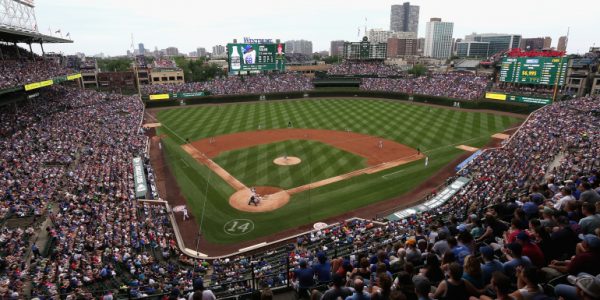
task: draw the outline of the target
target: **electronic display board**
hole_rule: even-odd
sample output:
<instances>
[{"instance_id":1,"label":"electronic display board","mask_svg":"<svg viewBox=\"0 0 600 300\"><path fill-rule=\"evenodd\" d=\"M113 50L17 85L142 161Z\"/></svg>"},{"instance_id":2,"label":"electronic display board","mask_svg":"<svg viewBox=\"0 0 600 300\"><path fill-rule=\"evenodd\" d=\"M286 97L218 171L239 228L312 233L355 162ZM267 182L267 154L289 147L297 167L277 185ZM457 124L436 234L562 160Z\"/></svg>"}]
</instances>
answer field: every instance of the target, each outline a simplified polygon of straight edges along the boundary
<instances>
[{"instance_id":1,"label":"electronic display board","mask_svg":"<svg viewBox=\"0 0 600 300\"><path fill-rule=\"evenodd\" d=\"M264 71L277 70L281 71L285 70L285 44L281 43L265 44L240 43L236 44L227 44L227 48L229 61L229 71L234 73L242 71Z\"/></svg>"},{"instance_id":2,"label":"electronic display board","mask_svg":"<svg viewBox=\"0 0 600 300\"><path fill-rule=\"evenodd\" d=\"M558 85L564 85L568 63L568 59L559 57L505 57L502 61L499 77L500 81L505 82L525 84L555 85L558 78Z\"/></svg>"}]
</instances>

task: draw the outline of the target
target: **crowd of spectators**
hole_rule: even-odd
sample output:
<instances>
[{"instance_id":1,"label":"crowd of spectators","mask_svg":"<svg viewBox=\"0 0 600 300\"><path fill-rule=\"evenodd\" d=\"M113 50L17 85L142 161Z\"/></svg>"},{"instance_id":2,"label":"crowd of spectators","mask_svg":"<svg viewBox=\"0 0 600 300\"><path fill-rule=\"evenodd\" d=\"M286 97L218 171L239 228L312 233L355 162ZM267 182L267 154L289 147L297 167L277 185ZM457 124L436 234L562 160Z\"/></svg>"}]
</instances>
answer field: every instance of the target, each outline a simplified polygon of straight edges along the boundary
<instances>
[{"instance_id":1,"label":"crowd of spectators","mask_svg":"<svg viewBox=\"0 0 600 300\"><path fill-rule=\"evenodd\" d=\"M0 44L0 52L2 55L2 60L0 60L0 90L10 88L22 86L26 84L48 80L57 77L73 74L74 71L60 64L59 57L41 57L31 53L23 48L11 45Z\"/></svg>"},{"instance_id":2,"label":"crowd of spectators","mask_svg":"<svg viewBox=\"0 0 600 300\"><path fill-rule=\"evenodd\" d=\"M6 60L0 61L0 89L16 87L31 83L43 81L55 78L55 77L69 75L74 73L74 71L60 65L52 59L46 60L39 58L36 60Z\"/></svg>"},{"instance_id":3,"label":"crowd of spectators","mask_svg":"<svg viewBox=\"0 0 600 300\"><path fill-rule=\"evenodd\" d=\"M44 228L11 228L2 223L0 230L0 298L17 299L25 297L24 288L29 283L32 298L88 298L123 293L133 298L159 294L171 299L187 297L190 290L212 299L216 296L211 292L232 294L254 292L248 280L255 278L266 298L274 287L293 284L302 296L326 299L346 298L355 299L468 299L473 296L482 299L530 299L554 294L569 299L596 299L600 292L600 244L600 204L598 171L600 167L600 118L591 112L600 108L600 98L582 98L545 106L532 114L516 133L499 148L486 151L459 173L472 179L459 193L437 208L397 221L385 223L357 219L337 224L299 237L285 245L257 253L207 261L188 258L178 250L169 212L163 202L135 200L131 159L136 156L145 157L146 136L141 128L142 104L134 97L55 87L40 93L39 98L15 108L2 108L0 130L0 218L48 218L51 224ZM39 235L48 235L48 243L43 250L32 244ZM261 75L244 78L233 77L233 81L270 81ZM231 92L229 80L222 92ZM561 275L573 275L560 281Z\"/></svg>"},{"instance_id":4,"label":"crowd of spectators","mask_svg":"<svg viewBox=\"0 0 600 300\"><path fill-rule=\"evenodd\" d=\"M388 78L363 78L360 86L360 90L393 92L447 97L459 99L469 99L467 100L477 99L482 97L488 84L487 77L474 75L470 73L462 73L457 72L453 73L444 73L432 74L425 76L394 79Z\"/></svg>"},{"instance_id":5,"label":"crowd of spectators","mask_svg":"<svg viewBox=\"0 0 600 300\"><path fill-rule=\"evenodd\" d=\"M328 75L364 75L385 77L392 76L403 76L405 73L398 69L391 66L386 65L381 62L357 61L345 61L344 63L338 64L333 65L328 71Z\"/></svg>"},{"instance_id":6,"label":"crowd of spectators","mask_svg":"<svg viewBox=\"0 0 600 300\"><path fill-rule=\"evenodd\" d=\"M314 89L311 79L300 74L289 73L283 74L262 75L240 76L234 76L219 78L204 82L193 82L181 84L167 84L142 86L142 94L181 93L187 93L204 91L214 95L258 94L284 92L305 91Z\"/></svg>"}]
</instances>

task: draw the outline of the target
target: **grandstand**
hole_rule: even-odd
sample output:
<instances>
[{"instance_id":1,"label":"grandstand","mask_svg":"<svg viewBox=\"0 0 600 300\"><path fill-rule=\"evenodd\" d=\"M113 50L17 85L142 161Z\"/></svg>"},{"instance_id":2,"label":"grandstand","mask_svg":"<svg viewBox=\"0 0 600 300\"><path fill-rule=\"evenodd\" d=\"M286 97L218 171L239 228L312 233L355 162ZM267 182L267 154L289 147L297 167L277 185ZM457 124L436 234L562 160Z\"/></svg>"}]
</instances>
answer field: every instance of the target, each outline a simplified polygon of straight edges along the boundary
<instances>
[{"instance_id":1,"label":"grandstand","mask_svg":"<svg viewBox=\"0 0 600 300\"><path fill-rule=\"evenodd\" d=\"M196 299L198 294L209 299L269 299L273 297L327 299L349 296L365 287L373 299L427 299L443 299L446 291L458 299L485 296L500 298L509 294L515 299L599 299L600 292L600 96L580 96L543 105L530 103L517 106L535 109L520 125L496 136L490 146L475 153L449 173L436 173L443 185L423 188L410 205L399 203L368 218L358 218L362 208L345 213L345 221L318 224L300 233L240 249L218 244L224 249L235 248L213 257L200 256L202 236L196 236L196 249L186 247L177 221L183 208L168 201L171 194L160 192L171 183L158 176L168 168L151 159L152 144L163 145L155 127L161 127L147 110L153 106L217 102L222 103L276 99L295 104L317 92L313 80L294 72L227 77L205 82L142 86L143 97L100 92L84 88L82 74L68 67L65 57L33 53L32 43L71 43L68 39L40 34L32 23L33 1L1 1L20 13L20 22L10 24L0 18L0 163L0 299ZM534 97L551 97L555 87L497 82L490 90L490 78L465 72L433 73L416 78L379 63L348 62L329 68L329 74L355 79L364 98L386 96L407 106L426 107L418 113L454 115L461 108L440 109L458 102L477 108L499 108L482 99L486 92L507 92ZM449 127L466 128L465 123L498 121L467 114ZM511 53L516 57L556 57L556 53ZM83 61L83 69L96 69L95 60ZM571 65L589 67L589 59L581 59ZM170 61L158 61L158 65L169 68ZM154 101L152 95L164 95L168 98ZM351 93L320 95L350 97ZM327 100L318 99L315 105L328 105ZM474 127L471 138L481 129ZM227 110L223 104L214 110ZM512 109L510 102L501 108ZM186 173L196 167L187 165Z\"/></svg>"}]
</instances>

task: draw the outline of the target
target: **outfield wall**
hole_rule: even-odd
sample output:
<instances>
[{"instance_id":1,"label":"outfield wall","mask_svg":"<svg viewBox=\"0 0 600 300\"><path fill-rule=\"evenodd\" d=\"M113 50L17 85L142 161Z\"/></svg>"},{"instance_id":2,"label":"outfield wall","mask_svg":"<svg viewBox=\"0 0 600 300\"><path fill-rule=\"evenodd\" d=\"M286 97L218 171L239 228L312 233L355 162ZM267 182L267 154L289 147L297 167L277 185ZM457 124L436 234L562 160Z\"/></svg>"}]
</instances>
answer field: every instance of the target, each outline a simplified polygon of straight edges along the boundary
<instances>
[{"instance_id":1,"label":"outfield wall","mask_svg":"<svg viewBox=\"0 0 600 300\"><path fill-rule=\"evenodd\" d=\"M294 99L307 99L321 97L349 97L378 98L396 100L410 101L440 105L453 107L457 102L460 103L460 108L471 109L486 109L517 113L528 114L542 106L536 104L516 103L508 103L503 101L487 100L483 99L479 100L466 100L424 95L411 95L403 93L398 93L375 91L350 91L342 89L330 89L332 90L321 91L317 90L302 92L277 93L260 95L261 94L233 95L214 95L171 100L149 100L147 96L142 96L147 108L165 107L185 105L204 104L232 103Z\"/></svg>"}]
</instances>

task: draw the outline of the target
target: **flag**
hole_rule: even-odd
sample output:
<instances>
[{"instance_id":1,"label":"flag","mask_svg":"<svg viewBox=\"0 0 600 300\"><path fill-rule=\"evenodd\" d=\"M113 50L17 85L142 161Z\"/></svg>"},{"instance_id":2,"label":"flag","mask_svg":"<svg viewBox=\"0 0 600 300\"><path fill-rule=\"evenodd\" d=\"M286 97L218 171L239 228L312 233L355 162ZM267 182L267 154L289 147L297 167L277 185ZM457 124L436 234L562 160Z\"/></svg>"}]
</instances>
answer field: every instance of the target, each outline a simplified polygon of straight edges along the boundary
<instances>
[{"instance_id":1,"label":"flag","mask_svg":"<svg viewBox=\"0 0 600 300\"><path fill-rule=\"evenodd\" d=\"M425 162L425 166L428 166L428 163L429 159L430 158L426 157Z\"/></svg>"},{"instance_id":2,"label":"flag","mask_svg":"<svg viewBox=\"0 0 600 300\"><path fill-rule=\"evenodd\" d=\"M66 37L70 37L70 33L69 31L66 35Z\"/></svg>"},{"instance_id":3,"label":"flag","mask_svg":"<svg viewBox=\"0 0 600 300\"><path fill-rule=\"evenodd\" d=\"M56 34L61 33L61 30L60 29L55 32Z\"/></svg>"}]
</instances>

